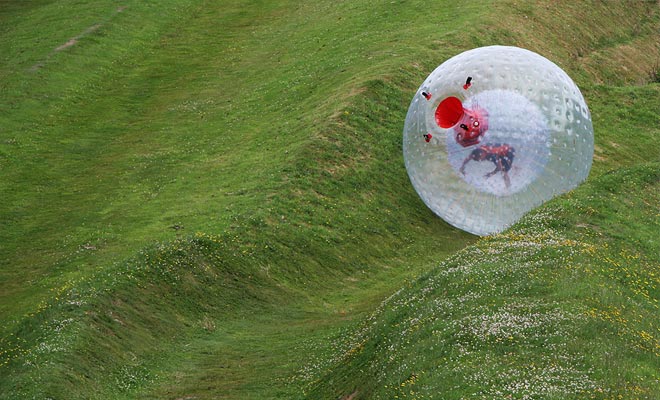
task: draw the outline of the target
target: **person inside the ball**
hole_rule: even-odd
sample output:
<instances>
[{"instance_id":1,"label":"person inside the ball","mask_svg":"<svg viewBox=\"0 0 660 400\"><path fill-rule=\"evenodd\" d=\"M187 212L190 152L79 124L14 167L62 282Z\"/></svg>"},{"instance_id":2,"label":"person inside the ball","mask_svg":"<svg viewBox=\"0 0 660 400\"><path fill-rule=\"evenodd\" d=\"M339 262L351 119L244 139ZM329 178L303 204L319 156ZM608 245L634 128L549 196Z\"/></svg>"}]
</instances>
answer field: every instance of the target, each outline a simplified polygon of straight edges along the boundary
<instances>
[{"instance_id":1,"label":"person inside the ball","mask_svg":"<svg viewBox=\"0 0 660 400\"><path fill-rule=\"evenodd\" d=\"M515 153L515 149L509 145L496 143L497 144L488 144L482 145L474 149L465 159L459 171L465 176L465 166L471 161L489 161L495 163L495 169L484 176L485 178L489 178L499 172L503 173L503 177L506 187L510 188L510 179L508 173L511 168Z\"/></svg>"}]
</instances>

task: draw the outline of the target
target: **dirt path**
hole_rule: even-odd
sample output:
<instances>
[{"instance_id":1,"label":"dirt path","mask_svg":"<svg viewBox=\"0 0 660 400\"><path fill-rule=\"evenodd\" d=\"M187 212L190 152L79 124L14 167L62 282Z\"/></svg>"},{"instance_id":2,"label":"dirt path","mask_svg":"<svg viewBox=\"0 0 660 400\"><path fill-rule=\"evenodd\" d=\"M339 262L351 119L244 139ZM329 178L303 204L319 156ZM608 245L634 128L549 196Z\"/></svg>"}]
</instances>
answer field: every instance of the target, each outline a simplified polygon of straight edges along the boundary
<instances>
[{"instance_id":1,"label":"dirt path","mask_svg":"<svg viewBox=\"0 0 660 400\"><path fill-rule=\"evenodd\" d=\"M106 21L92 25L79 34L69 39L68 41L52 50L44 59L31 67L29 71L36 71L43 67L50 59L58 53L63 51L77 44L79 40L95 32L108 23L116 16L126 10L127 6L121 6L116 9Z\"/></svg>"}]
</instances>

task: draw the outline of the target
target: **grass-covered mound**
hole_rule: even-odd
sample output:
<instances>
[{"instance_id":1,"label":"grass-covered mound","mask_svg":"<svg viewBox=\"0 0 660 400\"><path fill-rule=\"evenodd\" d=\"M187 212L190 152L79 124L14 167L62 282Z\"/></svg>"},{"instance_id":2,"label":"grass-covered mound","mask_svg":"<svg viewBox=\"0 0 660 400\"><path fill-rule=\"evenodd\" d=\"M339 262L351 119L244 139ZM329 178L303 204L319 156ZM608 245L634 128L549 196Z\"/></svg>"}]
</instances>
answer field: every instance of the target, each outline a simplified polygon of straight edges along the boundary
<instances>
[{"instance_id":1,"label":"grass-covered mound","mask_svg":"<svg viewBox=\"0 0 660 400\"><path fill-rule=\"evenodd\" d=\"M336 398L342 394L356 393L355 398L401 399L522 398L572 399L655 398L660 392L658 364L660 357L660 334L656 317L660 312L660 167L657 162L606 174L532 213L506 233L483 239L450 257L431 272L386 300L364 324L335 341L335 348L336 364L324 365L327 374L307 376L317 380L307 398Z\"/></svg>"}]
</instances>

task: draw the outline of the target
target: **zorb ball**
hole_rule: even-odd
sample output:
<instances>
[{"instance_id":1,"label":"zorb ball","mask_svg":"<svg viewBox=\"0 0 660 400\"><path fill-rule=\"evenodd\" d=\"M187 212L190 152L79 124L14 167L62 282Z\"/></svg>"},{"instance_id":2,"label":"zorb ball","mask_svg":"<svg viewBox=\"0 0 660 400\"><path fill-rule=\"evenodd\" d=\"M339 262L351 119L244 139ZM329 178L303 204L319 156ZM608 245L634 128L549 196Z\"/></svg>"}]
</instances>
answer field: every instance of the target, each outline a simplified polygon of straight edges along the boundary
<instances>
[{"instance_id":1,"label":"zorb ball","mask_svg":"<svg viewBox=\"0 0 660 400\"><path fill-rule=\"evenodd\" d=\"M593 129L590 114L584 99L577 86L563 70L547 59L533 52L516 47L490 46L467 51L448 60L435 69L420 87L411 103L405 121L403 145L405 165L414 188L428 207L447 222L463 230L479 235L488 235L501 231L514 223L528 211L555 196L574 188L588 176L593 156Z\"/></svg>"}]
</instances>

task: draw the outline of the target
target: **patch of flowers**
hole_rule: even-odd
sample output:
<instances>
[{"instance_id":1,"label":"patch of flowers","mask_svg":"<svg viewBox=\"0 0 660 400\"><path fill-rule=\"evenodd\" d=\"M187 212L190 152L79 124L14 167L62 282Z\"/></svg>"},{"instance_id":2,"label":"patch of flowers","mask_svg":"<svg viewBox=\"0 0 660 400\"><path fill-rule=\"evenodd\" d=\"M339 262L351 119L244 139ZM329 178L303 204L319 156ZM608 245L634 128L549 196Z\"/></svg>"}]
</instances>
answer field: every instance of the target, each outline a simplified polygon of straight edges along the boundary
<instances>
[{"instance_id":1,"label":"patch of flowers","mask_svg":"<svg viewBox=\"0 0 660 400\"><path fill-rule=\"evenodd\" d=\"M364 323L351 332L344 332L332 339L334 351L326 358L318 357L302 375L311 388L341 374L361 374L376 388L370 399L491 399L495 398L534 399L644 398L650 387L658 384L641 375L634 381L613 382L602 378L609 372L595 362L591 351L598 353L606 349L594 347L588 351L575 343L591 346L589 332L597 321L609 322L626 340L630 349L660 357L660 331L654 323L642 320L630 321L592 297L580 302L560 294L563 288L589 278L589 290L596 291L602 276L625 285L608 284L614 295L628 297L630 301L646 303L649 310L657 305L657 276L652 268L632 271L620 263L622 258L637 264L639 257L629 252L613 256L606 242L599 241L596 234L579 238L568 236L552 225L562 207L556 206L532 214L516 227L502 234L482 239L474 245L455 254L427 275L404 287L385 301Z\"/></svg>"}]
</instances>

